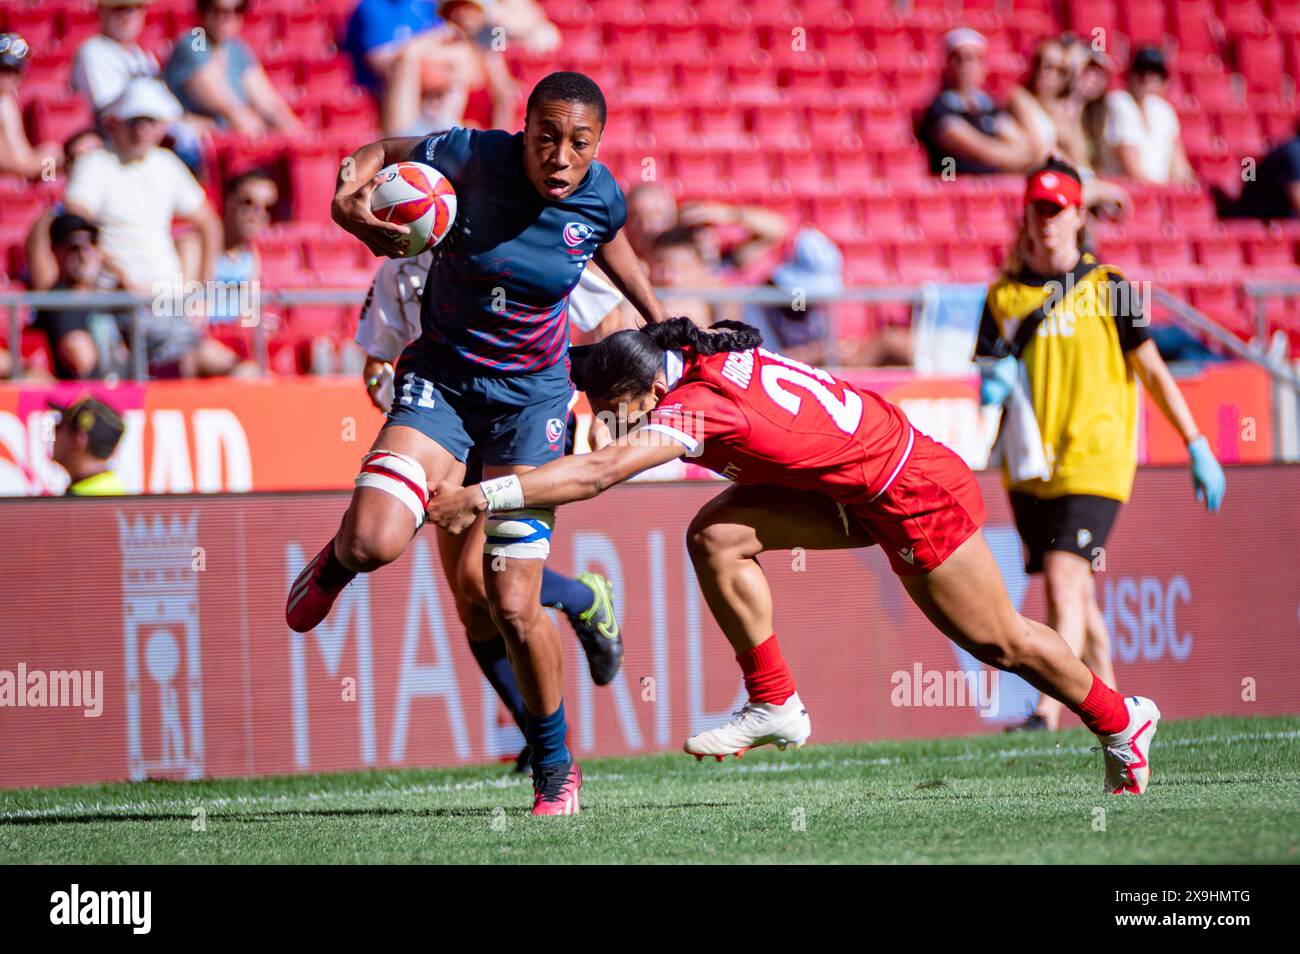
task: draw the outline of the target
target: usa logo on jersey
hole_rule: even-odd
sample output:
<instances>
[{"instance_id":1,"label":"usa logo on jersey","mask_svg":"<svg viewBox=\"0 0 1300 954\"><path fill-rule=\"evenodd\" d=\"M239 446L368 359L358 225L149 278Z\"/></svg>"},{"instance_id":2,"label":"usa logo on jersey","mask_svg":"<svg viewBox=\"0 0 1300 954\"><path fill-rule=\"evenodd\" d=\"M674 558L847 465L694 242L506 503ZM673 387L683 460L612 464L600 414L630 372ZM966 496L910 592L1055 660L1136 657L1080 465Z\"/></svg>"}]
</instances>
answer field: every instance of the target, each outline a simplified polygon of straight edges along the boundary
<instances>
[{"instance_id":1,"label":"usa logo on jersey","mask_svg":"<svg viewBox=\"0 0 1300 954\"><path fill-rule=\"evenodd\" d=\"M546 436L549 442L553 444L559 442L564 432L565 422L557 418L552 418L547 420L546 425Z\"/></svg>"},{"instance_id":2,"label":"usa logo on jersey","mask_svg":"<svg viewBox=\"0 0 1300 954\"><path fill-rule=\"evenodd\" d=\"M567 245L571 247L577 247L591 237L594 231L592 227L586 224L578 222L571 222L565 225L563 232L563 238Z\"/></svg>"}]
</instances>

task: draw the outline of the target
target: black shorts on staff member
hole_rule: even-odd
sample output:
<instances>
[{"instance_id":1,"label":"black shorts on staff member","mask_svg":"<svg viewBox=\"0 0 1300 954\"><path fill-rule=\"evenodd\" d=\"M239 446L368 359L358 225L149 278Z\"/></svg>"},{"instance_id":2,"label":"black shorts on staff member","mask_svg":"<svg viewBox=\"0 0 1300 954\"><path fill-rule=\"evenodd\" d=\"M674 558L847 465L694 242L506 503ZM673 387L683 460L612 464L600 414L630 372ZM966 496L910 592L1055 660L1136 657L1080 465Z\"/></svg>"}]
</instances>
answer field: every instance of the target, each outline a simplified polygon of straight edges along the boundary
<instances>
[{"instance_id":1,"label":"black shorts on staff member","mask_svg":"<svg viewBox=\"0 0 1300 954\"><path fill-rule=\"evenodd\" d=\"M1017 531L1025 546L1026 554L1025 569L1028 574L1043 572L1045 552L1052 550L1075 554L1092 563L1104 546L1119 511L1121 501L1096 495L1073 494L1052 498L1039 498L1027 493L1012 491L1009 495Z\"/></svg>"}]
</instances>

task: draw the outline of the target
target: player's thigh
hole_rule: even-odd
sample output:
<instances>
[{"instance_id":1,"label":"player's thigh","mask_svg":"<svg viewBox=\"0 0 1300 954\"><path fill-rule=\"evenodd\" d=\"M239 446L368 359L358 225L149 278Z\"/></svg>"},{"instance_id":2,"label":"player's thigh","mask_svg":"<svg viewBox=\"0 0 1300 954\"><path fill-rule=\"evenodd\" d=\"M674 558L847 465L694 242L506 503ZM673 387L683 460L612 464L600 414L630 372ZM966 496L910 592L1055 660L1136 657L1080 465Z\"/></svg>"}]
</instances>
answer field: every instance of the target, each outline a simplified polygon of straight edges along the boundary
<instances>
[{"instance_id":1,"label":"player's thigh","mask_svg":"<svg viewBox=\"0 0 1300 954\"><path fill-rule=\"evenodd\" d=\"M388 425L380 431L363 461L351 504L343 522L344 545L356 549L356 561L363 563L391 561L400 553L422 521L429 485L442 480L459 481L465 468L447 448L414 427Z\"/></svg>"},{"instance_id":2,"label":"player's thigh","mask_svg":"<svg viewBox=\"0 0 1300 954\"><path fill-rule=\"evenodd\" d=\"M762 485L734 485L704 505L688 527L687 542L693 555L702 556L723 552L748 557L767 551L791 550L797 547L815 550L859 548L872 545L875 541L866 530L848 517L835 501L819 493Z\"/></svg>"},{"instance_id":3,"label":"player's thigh","mask_svg":"<svg viewBox=\"0 0 1300 954\"><path fill-rule=\"evenodd\" d=\"M934 625L947 636L965 647L1002 641L1020 628L1021 618L1012 604L996 561L982 534L976 532L958 546L939 566L929 572L899 577L910 597Z\"/></svg>"}]
</instances>

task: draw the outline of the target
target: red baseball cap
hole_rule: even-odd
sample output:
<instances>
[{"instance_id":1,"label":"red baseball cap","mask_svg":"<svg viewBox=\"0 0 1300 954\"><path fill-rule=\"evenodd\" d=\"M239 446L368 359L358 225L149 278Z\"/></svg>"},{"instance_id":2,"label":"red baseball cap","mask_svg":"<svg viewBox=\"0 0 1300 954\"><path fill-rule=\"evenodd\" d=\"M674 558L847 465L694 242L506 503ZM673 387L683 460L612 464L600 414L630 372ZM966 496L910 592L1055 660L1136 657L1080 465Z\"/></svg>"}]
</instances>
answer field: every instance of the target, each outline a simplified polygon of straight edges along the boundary
<instances>
[{"instance_id":1,"label":"red baseball cap","mask_svg":"<svg viewBox=\"0 0 1300 954\"><path fill-rule=\"evenodd\" d=\"M1061 208L1072 205L1078 207L1083 206L1082 185L1078 180L1068 174L1050 168L1040 170L1030 176L1027 182L1025 197L1026 205L1035 201L1047 201Z\"/></svg>"}]
</instances>

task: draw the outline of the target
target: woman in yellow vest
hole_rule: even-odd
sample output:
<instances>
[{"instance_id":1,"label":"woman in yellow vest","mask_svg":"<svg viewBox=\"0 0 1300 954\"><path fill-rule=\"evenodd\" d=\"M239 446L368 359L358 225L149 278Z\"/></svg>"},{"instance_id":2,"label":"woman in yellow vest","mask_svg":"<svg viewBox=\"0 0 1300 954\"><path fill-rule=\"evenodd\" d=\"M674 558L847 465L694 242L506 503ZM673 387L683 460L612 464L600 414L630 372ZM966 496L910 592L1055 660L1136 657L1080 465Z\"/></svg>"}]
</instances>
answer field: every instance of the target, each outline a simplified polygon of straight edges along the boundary
<instances>
[{"instance_id":1,"label":"woman in yellow vest","mask_svg":"<svg viewBox=\"0 0 1300 954\"><path fill-rule=\"evenodd\" d=\"M1085 214L1080 173L1055 158L1028 176L1023 228L1012 264L989 288L976 349L982 375L981 403L1002 405L1018 389L1012 404L1026 397L1036 419L1019 430L1041 439L1042 456L1013 462L1004 452L1003 469L1018 532L1026 546L1026 572L1044 574L1049 626L1057 630L1081 659L1108 685L1115 686L1108 634L1096 596L1092 570L1102 565L1104 544L1122 503L1128 501L1137 467L1138 379L1188 446L1195 492L1212 513L1218 510L1225 490L1225 476L1149 334L1139 289L1080 246ZM1061 706L1045 696L1020 729L1057 729ZM1013 426L1009 404L1002 428Z\"/></svg>"}]
</instances>

